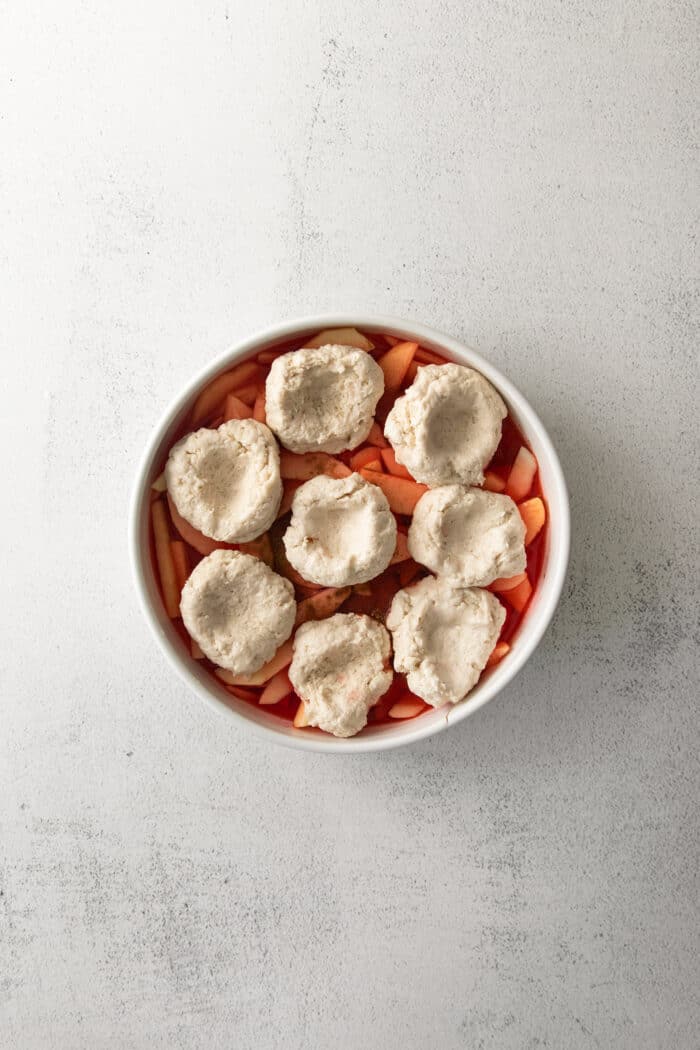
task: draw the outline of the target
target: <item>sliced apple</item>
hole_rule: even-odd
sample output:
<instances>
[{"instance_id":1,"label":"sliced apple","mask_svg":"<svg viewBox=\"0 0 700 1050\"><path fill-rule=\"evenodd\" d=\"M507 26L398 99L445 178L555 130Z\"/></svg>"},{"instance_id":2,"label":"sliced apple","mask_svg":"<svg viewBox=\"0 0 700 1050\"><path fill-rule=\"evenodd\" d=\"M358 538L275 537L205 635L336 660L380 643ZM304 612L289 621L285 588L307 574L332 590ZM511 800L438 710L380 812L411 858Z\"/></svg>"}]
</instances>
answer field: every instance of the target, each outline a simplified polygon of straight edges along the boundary
<instances>
[{"instance_id":1,"label":"sliced apple","mask_svg":"<svg viewBox=\"0 0 700 1050\"><path fill-rule=\"evenodd\" d=\"M504 597L513 608L519 612L523 612L527 605L532 594L533 589L528 577L516 587L504 592Z\"/></svg>"},{"instance_id":2,"label":"sliced apple","mask_svg":"<svg viewBox=\"0 0 700 1050\"><path fill-rule=\"evenodd\" d=\"M369 445L360 449L351 456L349 460L350 468L354 471L358 471L363 467L374 461L378 461L381 454L381 449L375 446Z\"/></svg>"},{"instance_id":3,"label":"sliced apple","mask_svg":"<svg viewBox=\"0 0 700 1050\"><path fill-rule=\"evenodd\" d=\"M308 348L318 347L330 344L354 347L366 351L374 350L374 344L355 328L351 327L323 330L309 340L303 345Z\"/></svg>"},{"instance_id":4,"label":"sliced apple","mask_svg":"<svg viewBox=\"0 0 700 1050\"><path fill-rule=\"evenodd\" d=\"M259 388L255 399L253 411L253 418L259 422L266 423L266 413L265 390L264 386Z\"/></svg>"},{"instance_id":5,"label":"sliced apple","mask_svg":"<svg viewBox=\"0 0 700 1050\"><path fill-rule=\"evenodd\" d=\"M351 594L352 588L347 586L340 588L327 588L316 592L298 604L295 626L299 626L307 621L324 619L335 613Z\"/></svg>"},{"instance_id":6,"label":"sliced apple","mask_svg":"<svg viewBox=\"0 0 700 1050\"><path fill-rule=\"evenodd\" d=\"M224 404L224 410L223 417L225 422L235 419L245 419L253 417L253 409L234 394L232 393L227 395Z\"/></svg>"},{"instance_id":7,"label":"sliced apple","mask_svg":"<svg viewBox=\"0 0 700 1050\"><path fill-rule=\"evenodd\" d=\"M256 356L256 360L262 365L271 365L276 359L289 351L288 349L278 349L274 350L270 350L262 351Z\"/></svg>"},{"instance_id":8,"label":"sliced apple","mask_svg":"<svg viewBox=\"0 0 700 1050\"><path fill-rule=\"evenodd\" d=\"M257 671L249 675L234 675L229 671L222 669L217 670L217 676L228 684L238 686L261 686L267 683L272 677L285 668L291 663L293 652L293 646L292 639L288 639L277 651L270 661Z\"/></svg>"},{"instance_id":9,"label":"sliced apple","mask_svg":"<svg viewBox=\"0 0 700 1050\"><path fill-rule=\"evenodd\" d=\"M240 674L231 676L230 686L263 686L278 672L292 663L292 638L282 644L268 663L252 674Z\"/></svg>"},{"instance_id":10,"label":"sliced apple","mask_svg":"<svg viewBox=\"0 0 700 1050\"><path fill-rule=\"evenodd\" d=\"M412 480L402 478L387 474L381 474L364 468L359 472L367 480L381 488L385 495L393 512L400 514L412 515L415 505L424 493L428 491L428 487Z\"/></svg>"},{"instance_id":11,"label":"sliced apple","mask_svg":"<svg viewBox=\"0 0 700 1050\"><path fill-rule=\"evenodd\" d=\"M292 692L292 686L288 674L286 670L282 670L272 677L268 682L261 694L258 703L262 706L273 705L279 702Z\"/></svg>"},{"instance_id":12,"label":"sliced apple","mask_svg":"<svg viewBox=\"0 0 700 1050\"><path fill-rule=\"evenodd\" d=\"M205 557L217 549L236 549L233 545L216 541L205 536L188 523L178 512L169 493L167 497L169 511L173 525L183 540Z\"/></svg>"},{"instance_id":13,"label":"sliced apple","mask_svg":"<svg viewBox=\"0 0 700 1050\"><path fill-rule=\"evenodd\" d=\"M292 480L285 480L283 484L283 493L276 520L284 516L291 509L294 495L301 482Z\"/></svg>"},{"instance_id":14,"label":"sliced apple","mask_svg":"<svg viewBox=\"0 0 700 1050\"><path fill-rule=\"evenodd\" d=\"M242 688L237 686L227 686L225 687L230 694L241 700L254 703L258 701L258 694L256 691Z\"/></svg>"},{"instance_id":15,"label":"sliced apple","mask_svg":"<svg viewBox=\"0 0 700 1050\"><path fill-rule=\"evenodd\" d=\"M305 580L297 573L298 580L288 576L294 584L296 591L302 596L302 600L312 596L322 589L322 585L315 584Z\"/></svg>"},{"instance_id":16,"label":"sliced apple","mask_svg":"<svg viewBox=\"0 0 700 1050\"><path fill-rule=\"evenodd\" d=\"M421 367L425 367L422 363L415 360L415 357L407 369L404 379L404 386L407 387L415 381L417 374Z\"/></svg>"},{"instance_id":17,"label":"sliced apple","mask_svg":"<svg viewBox=\"0 0 700 1050\"><path fill-rule=\"evenodd\" d=\"M258 558L271 568L274 560L272 547L269 535L266 533L252 541L235 545L238 550L242 552Z\"/></svg>"},{"instance_id":18,"label":"sliced apple","mask_svg":"<svg viewBox=\"0 0 700 1050\"><path fill-rule=\"evenodd\" d=\"M205 655L198 644L195 639L191 638L190 643L191 657L196 660L201 660L205 658Z\"/></svg>"},{"instance_id":19,"label":"sliced apple","mask_svg":"<svg viewBox=\"0 0 700 1050\"><path fill-rule=\"evenodd\" d=\"M390 447L379 424L375 421L373 422L366 440L368 444L381 448Z\"/></svg>"},{"instance_id":20,"label":"sliced apple","mask_svg":"<svg viewBox=\"0 0 700 1050\"><path fill-rule=\"evenodd\" d=\"M406 561L399 564L399 581L401 588L407 587L419 573L421 566L412 559Z\"/></svg>"},{"instance_id":21,"label":"sliced apple","mask_svg":"<svg viewBox=\"0 0 700 1050\"><path fill-rule=\"evenodd\" d=\"M483 487L486 491L497 493L505 492L506 484L505 480L499 475L492 471L485 471Z\"/></svg>"},{"instance_id":22,"label":"sliced apple","mask_svg":"<svg viewBox=\"0 0 700 1050\"><path fill-rule=\"evenodd\" d=\"M250 379L258 373L258 367L255 361L246 361L213 380L200 394L195 403L192 414L193 425L196 426L213 412L229 393L236 391L244 386Z\"/></svg>"},{"instance_id":23,"label":"sliced apple","mask_svg":"<svg viewBox=\"0 0 700 1050\"><path fill-rule=\"evenodd\" d=\"M167 488L164 471L155 479L151 486L152 490L158 493L164 493Z\"/></svg>"},{"instance_id":24,"label":"sliced apple","mask_svg":"<svg viewBox=\"0 0 700 1050\"><path fill-rule=\"evenodd\" d=\"M488 589L496 593L503 593L512 590L522 584L527 578L527 574L524 571L509 578L502 578L492 581Z\"/></svg>"},{"instance_id":25,"label":"sliced apple","mask_svg":"<svg viewBox=\"0 0 700 1050\"><path fill-rule=\"evenodd\" d=\"M397 533L397 539L396 548L389 564L394 565L407 561L411 556L408 549L407 537L403 532L399 531Z\"/></svg>"},{"instance_id":26,"label":"sliced apple","mask_svg":"<svg viewBox=\"0 0 700 1050\"><path fill-rule=\"evenodd\" d=\"M421 713L426 709L425 703L417 698L413 699L406 697L394 703L388 712L388 718L405 720L415 717Z\"/></svg>"},{"instance_id":27,"label":"sliced apple","mask_svg":"<svg viewBox=\"0 0 700 1050\"><path fill-rule=\"evenodd\" d=\"M299 728L308 727L309 723L305 704L303 700L299 704L293 722L294 727Z\"/></svg>"},{"instance_id":28,"label":"sliced apple","mask_svg":"<svg viewBox=\"0 0 700 1050\"><path fill-rule=\"evenodd\" d=\"M341 461L323 452L311 452L299 455L285 450L281 450L280 457L280 470L282 479L286 479L306 481L319 475L325 475L335 478L342 478L350 475L353 471Z\"/></svg>"},{"instance_id":29,"label":"sliced apple","mask_svg":"<svg viewBox=\"0 0 700 1050\"><path fill-rule=\"evenodd\" d=\"M173 619L179 617L180 591L170 545L170 537L166 511L162 500L158 499L151 506L151 513L156 557L164 603L168 616Z\"/></svg>"},{"instance_id":30,"label":"sliced apple","mask_svg":"<svg viewBox=\"0 0 700 1050\"><path fill-rule=\"evenodd\" d=\"M489 668L499 663L510 650L509 644L504 642L498 642L489 657L486 664L486 668Z\"/></svg>"},{"instance_id":31,"label":"sliced apple","mask_svg":"<svg viewBox=\"0 0 700 1050\"><path fill-rule=\"evenodd\" d=\"M252 383L237 390L236 393L237 397L246 404L253 406L257 397L259 388L257 384Z\"/></svg>"},{"instance_id":32,"label":"sliced apple","mask_svg":"<svg viewBox=\"0 0 700 1050\"><path fill-rule=\"evenodd\" d=\"M171 554L175 570L176 577L180 593L186 582L190 573L189 561L188 557L186 544L181 540L170 540L170 546Z\"/></svg>"},{"instance_id":33,"label":"sliced apple","mask_svg":"<svg viewBox=\"0 0 700 1050\"><path fill-rule=\"evenodd\" d=\"M525 498L531 490L537 470L537 462L531 451L524 446L519 449L510 471L506 484L505 491L515 502L519 502Z\"/></svg>"},{"instance_id":34,"label":"sliced apple","mask_svg":"<svg viewBox=\"0 0 700 1050\"><path fill-rule=\"evenodd\" d=\"M546 511L542 498L535 497L519 504L519 512L526 527L525 542L526 546L532 542L544 526L546 519Z\"/></svg>"},{"instance_id":35,"label":"sliced apple","mask_svg":"<svg viewBox=\"0 0 700 1050\"><path fill-rule=\"evenodd\" d=\"M385 391L390 392L398 391L418 348L418 344L414 342L403 342L397 344L378 359L377 363L384 373Z\"/></svg>"},{"instance_id":36,"label":"sliced apple","mask_svg":"<svg viewBox=\"0 0 700 1050\"><path fill-rule=\"evenodd\" d=\"M410 480L414 480L405 466L401 464L396 460L396 456L393 448L381 449L381 454L384 465L389 473L395 476L406 478ZM367 469L371 469L369 464L367 464Z\"/></svg>"},{"instance_id":37,"label":"sliced apple","mask_svg":"<svg viewBox=\"0 0 700 1050\"><path fill-rule=\"evenodd\" d=\"M370 583L362 583L360 584L355 584L352 589L354 593L360 596L365 597L371 597L373 592L372 593L372 588Z\"/></svg>"},{"instance_id":38,"label":"sliced apple","mask_svg":"<svg viewBox=\"0 0 700 1050\"><path fill-rule=\"evenodd\" d=\"M417 361L426 364L433 364L440 365L445 363L444 359L435 353L422 347L419 347L415 355Z\"/></svg>"}]
</instances>

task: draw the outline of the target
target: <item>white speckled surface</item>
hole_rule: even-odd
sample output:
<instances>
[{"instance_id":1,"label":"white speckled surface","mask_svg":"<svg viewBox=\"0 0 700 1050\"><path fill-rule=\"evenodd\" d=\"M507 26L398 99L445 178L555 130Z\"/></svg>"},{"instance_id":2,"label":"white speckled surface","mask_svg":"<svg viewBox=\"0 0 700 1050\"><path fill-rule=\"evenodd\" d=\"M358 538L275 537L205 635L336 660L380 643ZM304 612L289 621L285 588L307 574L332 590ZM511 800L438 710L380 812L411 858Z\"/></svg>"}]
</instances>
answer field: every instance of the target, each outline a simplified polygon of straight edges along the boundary
<instances>
[{"instance_id":1,"label":"white speckled surface","mask_svg":"<svg viewBox=\"0 0 700 1050\"><path fill-rule=\"evenodd\" d=\"M0 1044L13 1050L216 1050L233 1046L258 1050L520 1050L524 1048L687 1050L697 1044L700 976L697 957L697 520L697 283L693 144L697 137L696 13L689 3L415 2L108 3L88 0L55 6L4 3L0 95L3 447L0 792ZM187 377L234 339L286 315L356 307L415 317L463 337L511 375L550 426L571 485L574 540L567 596L541 648L506 694L468 722L416 749L346 760L272 749L210 715L168 671L138 612L126 559L126 505L135 464L151 424Z\"/></svg>"}]
</instances>

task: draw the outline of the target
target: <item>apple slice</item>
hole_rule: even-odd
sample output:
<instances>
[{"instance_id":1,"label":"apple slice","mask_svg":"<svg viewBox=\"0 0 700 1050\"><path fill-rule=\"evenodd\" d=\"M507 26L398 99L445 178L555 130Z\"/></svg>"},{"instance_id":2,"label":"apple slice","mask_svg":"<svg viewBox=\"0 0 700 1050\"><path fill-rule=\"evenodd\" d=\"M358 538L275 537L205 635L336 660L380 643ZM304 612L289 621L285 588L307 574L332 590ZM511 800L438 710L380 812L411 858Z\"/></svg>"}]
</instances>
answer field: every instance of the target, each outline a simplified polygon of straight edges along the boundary
<instances>
[{"instance_id":1,"label":"apple slice","mask_svg":"<svg viewBox=\"0 0 700 1050\"><path fill-rule=\"evenodd\" d=\"M486 664L486 668L489 668L499 663L510 650L509 644L504 642L498 642L489 657Z\"/></svg>"},{"instance_id":2,"label":"apple slice","mask_svg":"<svg viewBox=\"0 0 700 1050\"><path fill-rule=\"evenodd\" d=\"M354 593L363 597L371 597L373 592L372 593L372 588L370 583L363 583L359 584L355 584L352 589Z\"/></svg>"},{"instance_id":3,"label":"apple slice","mask_svg":"<svg viewBox=\"0 0 700 1050\"><path fill-rule=\"evenodd\" d=\"M254 404L257 397L259 388L255 382L236 390L236 394L239 399L252 407Z\"/></svg>"},{"instance_id":4,"label":"apple slice","mask_svg":"<svg viewBox=\"0 0 700 1050\"><path fill-rule=\"evenodd\" d=\"M414 342L403 342L397 344L378 359L377 363L384 373L385 392L394 392L398 390L402 382L418 348L418 344Z\"/></svg>"},{"instance_id":5,"label":"apple slice","mask_svg":"<svg viewBox=\"0 0 700 1050\"><path fill-rule=\"evenodd\" d=\"M235 548L242 552L258 558L271 568L273 565L273 551L270 539L268 533L264 534L252 541L235 545Z\"/></svg>"},{"instance_id":6,"label":"apple slice","mask_svg":"<svg viewBox=\"0 0 700 1050\"><path fill-rule=\"evenodd\" d=\"M381 449L381 454L384 465L389 473L395 476L406 478L410 480L414 480L405 466L398 463L393 448ZM369 464L367 464L367 469L371 469Z\"/></svg>"},{"instance_id":7,"label":"apple slice","mask_svg":"<svg viewBox=\"0 0 700 1050\"><path fill-rule=\"evenodd\" d=\"M258 701L258 694L256 691L242 688L237 686L227 686L226 687L227 692L239 699L248 702L252 702L254 703Z\"/></svg>"},{"instance_id":8,"label":"apple slice","mask_svg":"<svg viewBox=\"0 0 700 1050\"><path fill-rule=\"evenodd\" d=\"M312 596L322 589L322 585L311 583L305 580L297 574L299 580L295 580L288 576L294 584L296 590L302 596L302 600ZM281 576L285 574L280 571Z\"/></svg>"},{"instance_id":9,"label":"apple slice","mask_svg":"<svg viewBox=\"0 0 700 1050\"><path fill-rule=\"evenodd\" d=\"M173 525L184 541L204 556L211 554L215 549L236 549L233 545L216 541L207 537L192 526L179 514L169 493L167 498L170 515Z\"/></svg>"},{"instance_id":10,"label":"apple slice","mask_svg":"<svg viewBox=\"0 0 700 1050\"><path fill-rule=\"evenodd\" d=\"M402 478L387 474L382 474L362 468L359 473L367 480L381 488L385 495L393 512L400 514L412 515L415 505L424 493L428 491L428 487L412 480Z\"/></svg>"},{"instance_id":11,"label":"apple slice","mask_svg":"<svg viewBox=\"0 0 700 1050\"><path fill-rule=\"evenodd\" d=\"M238 550L259 558L272 567L273 559L272 548L267 533L252 541L246 543L232 544L216 541L207 537L192 526L179 514L169 494L168 495L168 506L173 524L184 542L204 556L211 554L215 550Z\"/></svg>"},{"instance_id":12,"label":"apple slice","mask_svg":"<svg viewBox=\"0 0 700 1050\"><path fill-rule=\"evenodd\" d=\"M259 422L266 423L266 413L265 388L263 385L258 391L255 399L253 411L253 418Z\"/></svg>"},{"instance_id":13,"label":"apple slice","mask_svg":"<svg viewBox=\"0 0 700 1050\"><path fill-rule=\"evenodd\" d=\"M528 577L516 587L504 592L504 596L510 605L518 612L523 612L526 607L531 596L533 589Z\"/></svg>"},{"instance_id":14,"label":"apple slice","mask_svg":"<svg viewBox=\"0 0 700 1050\"><path fill-rule=\"evenodd\" d=\"M378 461L381 454L381 449L375 446L369 445L360 449L351 456L349 460L350 468L354 471L358 471L363 467L374 461Z\"/></svg>"},{"instance_id":15,"label":"apple slice","mask_svg":"<svg viewBox=\"0 0 700 1050\"><path fill-rule=\"evenodd\" d=\"M308 727L309 724L305 705L302 699L299 704L293 722L294 727L299 728Z\"/></svg>"},{"instance_id":16,"label":"apple slice","mask_svg":"<svg viewBox=\"0 0 700 1050\"><path fill-rule=\"evenodd\" d=\"M335 613L351 594L352 588L347 586L340 588L327 588L316 592L298 604L295 626L299 626L307 621L324 619Z\"/></svg>"},{"instance_id":17,"label":"apple slice","mask_svg":"<svg viewBox=\"0 0 700 1050\"><path fill-rule=\"evenodd\" d=\"M283 493L276 519L277 520L289 512L292 506L294 495L301 482L292 480L286 480L283 484Z\"/></svg>"},{"instance_id":18,"label":"apple slice","mask_svg":"<svg viewBox=\"0 0 700 1050\"><path fill-rule=\"evenodd\" d=\"M392 565L402 563L408 560L411 556L408 549L407 540L407 535L398 530L396 548L389 564Z\"/></svg>"},{"instance_id":19,"label":"apple slice","mask_svg":"<svg viewBox=\"0 0 700 1050\"><path fill-rule=\"evenodd\" d=\"M238 686L261 686L267 683L272 677L285 668L291 663L293 652L293 643L291 638L283 643L269 662L258 670L248 675L235 675L224 669L217 669L216 675L228 684Z\"/></svg>"},{"instance_id":20,"label":"apple slice","mask_svg":"<svg viewBox=\"0 0 700 1050\"><path fill-rule=\"evenodd\" d=\"M174 619L179 617L180 592L170 544L170 537L166 511L162 500L158 499L151 506L151 512L156 558L165 608L169 617Z\"/></svg>"},{"instance_id":21,"label":"apple slice","mask_svg":"<svg viewBox=\"0 0 700 1050\"><path fill-rule=\"evenodd\" d=\"M499 475L492 471L485 471L483 487L486 491L497 493L505 492L506 484L505 480Z\"/></svg>"},{"instance_id":22,"label":"apple slice","mask_svg":"<svg viewBox=\"0 0 700 1050\"><path fill-rule=\"evenodd\" d=\"M152 490L158 493L164 493L167 488L164 471L155 479L151 486Z\"/></svg>"},{"instance_id":23,"label":"apple slice","mask_svg":"<svg viewBox=\"0 0 700 1050\"><path fill-rule=\"evenodd\" d=\"M224 405L224 410L223 417L225 422L235 419L245 419L250 418L254 415L252 408L232 393L227 395Z\"/></svg>"},{"instance_id":24,"label":"apple slice","mask_svg":"<svg viewBox=\"0 0 700 1050\"><path fill-rule=\"evenodd\" d=\"M274 350L270 350L262 351L257 355L256 360L262 365L270 365L279 357L290 351L287 349L278 349Z\"/></svg>"},{"instance_id":25,"label":"apple slice","mask_svg":"<svg viewBox=\"0 0 700 1050\"><path fill-rule=\"evenodd\" d=\"M531 451L522 445L517 454L507 479L505 491L515 502L519 502L525 498L531 490L537 469L537 462Z\"/></svg>"},{"instance_id":26,"label":"apple slice","mask_svg":"<svg viewBox=\"0 0 700 1050\"><path fill-rule=\"evenodd\" d=\"M419 572L422 567L412 559L407 560L407 561L400 563L399 572L399 581L401 588L407 587L413 580Z\"/></svg>"},{"instance_id":27,"label":"apple slice","mask_svg":"<svg viewBox=\"0 0 700 1050\"><path fill-rule=\"evenodd\" d=\"M323 330L303 344L305 348L313 348L331 344L354 347L366 351L374 350L374 344L355 328L351 327Z\"/></svg>"},{"instance_id":28,"label":"apple slice","mask_svg":"<svg viewBox=\"0 0 700 1050\"><path fill-rule=\"evenodd\" d=\"M335 478L342 478L350 475L353 471L339 460L323 452L311 452L299 455L282 449L280 455L280 472L283 479L307 481L319 475L325 475Z\"/></svg>"},{"instance_id":29,"label":"apple slice","mask_svg":"<svg viewBox=\"0 0 700 1050\"><path fill-rule=\"evenodd\" d=\"M441 365L447 363L440 356L420 346L415 355L417 361L426 364L432 364Z\"/></svg>"},{"instance_id":30,"label":"apple slice","mask_svg":"<svg viewBox=\"0 0 700 1050\"><path fill-rule=\"evenodd\" d=\"M390 447L379 424L375 421L373 422L366 440L368 444L374 445L379 448L385 448Z\"/></svg>"},{"instance_id":31,"label":"apple slice","mask_svg":"<svg viewBox=\"0 0 700 1050\"><path fill-rule=\"evenodd\" d=\"M404 387L408 387L414 382L421 367L426 367L420 362L415 360L415 357L407 369L404 379Z\"/></svg>"},{"instance_id":32,"label":"apple slice","mask_svg":"<svg viewBox=\"0 0 700 1050\"><path fill-rule=\"evenodd\" d=\"M282 670L272 677L268 682L261 694L258 703L262 706L273 705L279 702L292 692L292 686L288 675L287 670Z\"/></svg>"},{"instance_id":33,"label":"apple slice","mask_svg":"<svg viewBox=\"0 0 700 1050\"><path fill-rule=\"evenodd\" d=\"M241 388L254 376L258 373L258 367L255 361L246 361L216 378L201 392L196 401L192 413L193 426L197 426L204 419L212 413L228 394Z\"/></svg>"},{"instance_id":34,"label":"apple slice","mask_svg":"<svg viewBox=\"0 0 700 1050\"><path fill-rule=\"evenodd\" d=\"M392 705L388 712L388 718L405 720L415 717L424 711L427 708L424 702L416 698L412 698L412 694L406 694L406 696Z\"/></svg>"},{"instance_id":35,"label":"apple slice","mask_svg":"<svg viewBox=\"0 0 700 1050\"><path fill-rule=\"evenodd\" d=\"M201 660L205 658L205 655L198 644L195 639L191 638L190 643L191 655L193 659L197 660Z\"/></svg>"},{"instance_id":36,"label":"apple slice","mask_svg":"<svg viewBox=\"0 0 700 1050\"><path fill-rule=\"evenodd\" d=\"M173 562L180 594L190 574L190 570L186 544L181 540L171 540L170 544L171 555Z\"/></svg>"},{"instance_id":37,"label":"apple slice","mask_svg":"<svg viewBox=\"0 0 700 1050\"><path fill-rule=\"evenodd\" d=\"M546 519L546 511L542 498L535 497L519 504L519 508L520 514L526 527L525 542L526 546L532 542L544 526Z\"/></svg>"},{"instance_id":38,"label":"apple slice","mask_svg":"<svg viewBox=\"0 0 700 1050\"><path fill-rule=\"evenodd\" d=\"M522 584L527 578L527 574L524 571L509 578L502 578L494 580L487 588L496 593L503 593L512 590Z\"/></svg>"}]
</instances>

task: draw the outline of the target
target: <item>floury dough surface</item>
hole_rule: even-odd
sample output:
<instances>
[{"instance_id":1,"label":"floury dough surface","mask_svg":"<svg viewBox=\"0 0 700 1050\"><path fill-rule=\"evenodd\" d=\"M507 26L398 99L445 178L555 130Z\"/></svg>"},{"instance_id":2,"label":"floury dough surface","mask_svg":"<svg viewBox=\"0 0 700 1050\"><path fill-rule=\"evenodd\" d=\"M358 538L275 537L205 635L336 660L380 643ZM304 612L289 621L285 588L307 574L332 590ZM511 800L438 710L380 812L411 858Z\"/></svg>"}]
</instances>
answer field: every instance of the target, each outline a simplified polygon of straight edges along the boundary
<instances>
[{"instance_id":1,"label":"floury dough surface","mask_svg":"<svg viewBox=\"0 0 700 1050\"><path fill-rule=\"evenodd\" d=\"M265 424L251 419L226 421L217 429L202 428L183 437L171 450L165 470L167 488L180 515L206 536L219 541L232 543L252 541L267 530L275 519L282 495L278 447L271 431Z\"/></svg>"},{"instance_id":2,"label":"floury dough surface","mask_svg":"<svg viewBox=\"0 0 700 1050\"><path fill-rule=\"evenodd\" d=\"M383 493L374 485L367 482L356 472L347 478L335 479L320 475L301 486L294 495L291 521L283 537L288 560L305 579L329 587L338 587L366 582L373 579L387 567L395 551L397 531L396 520Z\"/></svg>"},{"instance_id":3,"label":"floury dough surface","mask_svg":"<svg viewBox=\"0 0 700 1050\"><path fill-rule=\"evenodd\" d=\"M238 551L218 550L204 558L191 573L182 591L181 610L183 621L191 637L195 639L206 656L216 664L237 674L251 674L268 661L292 632L296 611L293 586L289 581L275 573L260 559Z\"/></svg>"},{"instance_id":4,"label":"floury dough surface","mask_svg":"<svg viewBox=\"0 0 700 1050\"><path fill-rule=\"evenodd\" d=\"M332 453L354 448L366 438L371 427L376 406L384 388L384 379L381 369L367 352L342 345L327 345L317 348L307 348L284 354L273 362L266 383L266 411L268 423L284 446L294 452L321 451Z\"/></svg>"},{"instance_id":5,"label":"floury dough surface","mask_svg":"<svg viewBox=\"0 0 700 1050\"><path fill-rule=\"evenodd\" d=\"M495 579L513 576L524 571L526 566L526 554L524 544L525 526L515 503L507 496L458 485L446 485L427 491L417 503L408 532L408 548L413 558L434 572L464 586L485 587Z\"/></svg>"},{"instance_id":6,"label":"floury dough surface","mask_svg":"<svg viewBox=\"0 0 700 1050\"><path fill-rule=\"evenodd\" d=\"M416 695L435 707L461 701L475 685L497 641L505 616L505 609L489 591L479 589L459 587L444 579L427 577L411 587L400 591L394 597L386 622L393 640L395 670L406 674L409 687Z\"/></svg>"},{"instance_id":7,"label":"floury dough surface","mask_svg":"<svg viewBox=\"0 0 700 1050\"><path fill-rule=\"evenodd\" d=\"M306 623L297 630L294 640L294 655L288 674L296 692L305 701L308 723L340 737L354 736L366 724L369 708L388 690L393 678L390 662L391 645L388 631L379 623L365 615L339 613L324 620Z\"/></svg>"},{"instance_id":8,"label":"floury dough surface","mask_svg":"<svg viewBox=\"0 0 700 1050\"><path fill-rule=\"evenodd\" d=\"M508 413L505 404L495 389L479 372L465 366L450 363L443 365L429 365L419 368L415 379L404 395L396 400L386 420L384 433L395 452L397 461L405 466L416 480L432 487L451 483L480 484L483 480L483 470L492 457L500 441L502 421Z\"/></svg>"}]
</instances>

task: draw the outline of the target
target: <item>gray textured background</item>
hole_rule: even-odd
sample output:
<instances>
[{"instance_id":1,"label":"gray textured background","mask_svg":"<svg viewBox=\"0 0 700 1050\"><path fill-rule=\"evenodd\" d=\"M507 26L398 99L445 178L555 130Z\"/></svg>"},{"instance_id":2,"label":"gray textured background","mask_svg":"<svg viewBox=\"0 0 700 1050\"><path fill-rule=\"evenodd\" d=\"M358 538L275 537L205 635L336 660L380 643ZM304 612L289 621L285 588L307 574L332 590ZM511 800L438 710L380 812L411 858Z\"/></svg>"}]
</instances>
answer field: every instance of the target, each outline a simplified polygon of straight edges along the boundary
<instances>
[{"instance_id":1,"label":"gray textured background","mask_svg":"<svg viewBox=\"0 0 700 1050\"><path fill-rule=\"evenodd\" d=\"M694 256L697 8L689 3L428 2L359 0L28 5L2 3L0 99L3 441L0 790L0 1045L15 1050L219 1050L611 1048L688 1050L697 1045L697 638L697 270ZM286 315L354 307L392 312L439 326L474 345L515 379L550 427L572 489L573 559L565 599L539 652L508 691L468 723L411 750L343 760L273 749L204 710L167 669L137 610L127 562L125 512L136 461L152 423L186 379L233 340Z\"/></svg>"}]
</instances>

